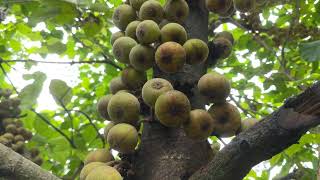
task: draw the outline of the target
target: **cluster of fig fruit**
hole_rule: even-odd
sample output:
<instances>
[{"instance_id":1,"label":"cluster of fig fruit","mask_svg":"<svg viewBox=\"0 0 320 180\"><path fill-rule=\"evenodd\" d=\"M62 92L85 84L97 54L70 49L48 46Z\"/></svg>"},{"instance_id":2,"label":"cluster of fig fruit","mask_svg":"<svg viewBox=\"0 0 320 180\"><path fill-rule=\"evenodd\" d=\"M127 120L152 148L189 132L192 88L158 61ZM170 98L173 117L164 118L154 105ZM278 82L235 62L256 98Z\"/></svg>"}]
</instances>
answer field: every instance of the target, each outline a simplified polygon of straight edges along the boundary
<instances>
[{"instance_id":1,"label":"cluster of fig fruit","mask_svg":"<svg viewBox=\"0 0 320 180\"><path fill-rule=\"evenodd\" d=\"M163 7L157 0L130 0L130 2L122 4L115 8L113 15L113 23L121 30L112 35L111 40L113 54L118 61L126 65L120 76L111 80L109 86L111 94L101 97L97 104L97 110L103 119L111 121L104 129L104 137L110 148L126 155L134 154L139 140L139 119L143 112L143 106L148 106L157 121L169 128L183 128L188 137L195 140L203 141L213 134L222 137L231 137L241 130L241 121L240 114L236 107L225 100L230 94L231 85L226 77L216 72L210 72L201 77L198 83L199 92L208 99L208 103L213 104L208 111L204 109L192 109L189 99L184 93L174 89L173 85L168 80L161 78L155 78L148 80L146 71L156 66L160 71L169 74L181 71L185 64L193 65L205 63L209 54L207 43L199 39L189 39L186 30L182 25L190 13L186 0L168 0ZM117 168L112 167L114 160L109 150L99 149L88 154L80 179L90 180L98 177L111 177L115 179L121 179L124 174L118 172ZM230 55L234 41L231 33L222 32L217 34L214 41L215 51L219 52L219 58L225 58ZM215 152L220 149L214 146Z\"/></svg>"},{"instance_id":2,"label":"cluster of fig fruit","mask_svg":"<svg viewBox=\"0 0 320 180\"><path fill-rule=\"evenodd\" d=\"M13 118L18 116L21 112L20 108L19 110L20 100L17 98L11 98L12 92L10 89L4 89L0 88L0 119L3 118Z\"/></svg>"}]
</instances>

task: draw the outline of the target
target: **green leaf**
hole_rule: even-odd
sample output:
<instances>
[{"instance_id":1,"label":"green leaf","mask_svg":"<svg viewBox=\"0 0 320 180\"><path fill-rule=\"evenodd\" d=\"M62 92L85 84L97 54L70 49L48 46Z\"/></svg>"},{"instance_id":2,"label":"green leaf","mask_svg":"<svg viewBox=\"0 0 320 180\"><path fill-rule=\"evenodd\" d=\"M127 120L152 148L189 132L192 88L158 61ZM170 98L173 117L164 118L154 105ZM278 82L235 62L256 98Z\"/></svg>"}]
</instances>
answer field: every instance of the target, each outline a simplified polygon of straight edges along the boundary
<instances>
[{"instance_id":1,"label":"green leaf","mask_svg":"<svg viewBox=\"0 0 320 180\"><path fill-rule=\"evenodd\" d=\"M71 100L72 96L72 90L64 81L56 79L55 79L50 82L50 84L49 89L51 94L58 105L61 105L61 102L63 105L67 105Z\"/></svg>"},{"instance_id":2,"label":"green leaf","mask_svg":"<svg viewBox=\"0 0 320 180\"><path fill-rule=\"evenodd\" d=\"M319 61L320 59L320 40L317 40L319 41L315 41L306 43L301 43L299 47L299 50L301 57L307 61L313 62L315 61Z\"/></svg>"},{"instance_id":3,"label":"green leaf","mask_svg":"<svg viewBox=\"0 0 320 180\"><path fill-rule=\"evenodd\" d=\"M28 74L24 75L24 79L29 80L33 79L34 80L33 82L22 89L19 95L19 97L21 100L20 108L25 109L33 107L36 104L38 96L39 96L43 86L44 81L46 80L46 76L44 73L40 72L36 72L32 74Z\"/></svg>"}]
</instances>

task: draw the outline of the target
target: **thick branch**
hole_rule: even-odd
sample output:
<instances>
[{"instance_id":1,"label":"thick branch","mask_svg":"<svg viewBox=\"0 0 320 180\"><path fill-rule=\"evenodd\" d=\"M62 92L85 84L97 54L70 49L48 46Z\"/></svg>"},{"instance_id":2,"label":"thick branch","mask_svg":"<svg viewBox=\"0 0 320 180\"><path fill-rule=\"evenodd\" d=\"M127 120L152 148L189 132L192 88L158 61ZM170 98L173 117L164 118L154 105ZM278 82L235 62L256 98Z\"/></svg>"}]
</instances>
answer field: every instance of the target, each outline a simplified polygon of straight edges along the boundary
<instances>
[{"instance_id":1,"label":"thick branch","mask_svg":"<svg viewBox=\"0 0 320 180\"><path fill-rule=\"evenodd\" d=\"M320 124L320 82L317 82L316 84L301 94L293 98L288 99L280 109L269 116L262 120L253 127L241 133L230 143L218 153L215 157L207 166L202 168L193 175L190 179L198 179L233 180L242 179L251 169L254 166L262 161L266 160L279 153L293 144L297 143L301 136L310 128Z\"/></svg>"},{"instance_id":2,"label":"thick branch","mask_svg":"<svg viewBox=\"0 0 320 180\"><path fill-rule=\"evenodd\" d=\"M5 179L11 179L38 180L59 180L59 178L58 178L52 174L44 170L40 167L9 148L5 146L0 143L0 178L5 176Z\"/></svg>"}]
</instances>

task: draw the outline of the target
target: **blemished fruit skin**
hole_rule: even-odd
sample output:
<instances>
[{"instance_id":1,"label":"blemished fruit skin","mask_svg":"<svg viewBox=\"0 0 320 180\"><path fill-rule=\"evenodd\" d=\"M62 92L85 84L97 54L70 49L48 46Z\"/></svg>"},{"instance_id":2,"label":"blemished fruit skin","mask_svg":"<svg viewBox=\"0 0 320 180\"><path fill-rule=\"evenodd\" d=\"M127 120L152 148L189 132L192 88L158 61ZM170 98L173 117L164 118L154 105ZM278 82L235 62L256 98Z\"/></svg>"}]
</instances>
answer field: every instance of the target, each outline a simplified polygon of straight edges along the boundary
<instances>
[{"instance_id":1,"label":"blemished fruit skin","mask_svg":"<svg viewBox=\"0 0 320 180\"><path fill-rule=\"evenodd\" d=\"M93 162L101 162L105 163L111 161L115 160L114 159L114 158L110 152L106 149L98 149L96 150L95 150L91 152L89 152L89 153L86 157L84 161L84 163L85 165L90 163Z\"/></svg>"},{"instance_id":2,"label":"blemished fruit skin","mask_svg":"<svg viewBox=\"0 0 320 180\"><path fill-rule=\"evenodd\" d=\"M129 54L132 48L136 45L137 45L137 42L133 39L129 37L120 37L114 42L113 47L113 53L115 57L118 61L122 63L128 64L130 63L129 58Z\"/></svg>"},{"instance_id":3,"label":"blemished fruit skin","mask_svg":"<svg viewBox=\"0 0 320 180\"><path fill-rule=\"evenodd\" d=\"M84 166L80 173L80 180L85 180L88 174L94 169L100 166L105 166L105 163L99 162L92 162Z\"/></svg>"},{"instance_id":4,"label":"blemished fruit skin","mask_svg":"<svg viewBox=\"0 0 320 180\"><path fill-rule=\"evenodd\" d=\"M229 39L221 37L214 39L215 52L218 52L218 57L222 59L224 59L228 57L229 57L232 52L232 44L229 40Z\"/></svg>"},{"instance_id":5,"label":"blemished fruit skin","mask_svg":"<svg viewBox=\"0 0 320 180\"><path fill-rule=\"evenodd\" d=\"M164 7L165 17L170 21L181 23L185 21L189 14L189 7L186 1L184 0L168 0L165 5Z\"/></svg>"},{"instance_id":6,"label":"blemished fruit skin","mask_svg":"<svg viewBox=\"0 0 320 180\"><path fill-rule=\"evenodd\" d=\"M104 138L107 143L107 136L111 128L117 124L113 122L109 122L104 129Z\"/></svg>"},{"instance_id":7,"label":"blemished fruit skin","mask_svg":"<svg viewBox=\"0 0 320 180\"><path fill-rule=\"evenodd\" d=\"M200 93L201 94L206 97L207 97L208 101L212 103L224 103L226 99L229 95L231 90L231 86L229 80L224 76L216 72L211 72L202 76L199 80L197 85Z\"/></svg>"},{"instance_id":8,"label":"blemished fruit skin","mask_svg":"<svg viewBox=\"0 0 320 180\"><path fill-rule=\"evenodd\" d=\"M186 54L185 50L179 43L173 42L167 42L160 45L156 51L155 58L157 66L164 72L169 73L173 73L177 72L182 69L186 61Z\"/></svg>"},{"instance_id":9,"label":"blemished fruit skin","mask_svg":"<svg viewBox=\"0 0 320 180\"><path fill-rule=\"evenodd\" d=\"M134 39L135 40L137 40L136 33L136 31L137 27L141 21L134 21L130 22L126 28L125 33L125 35Z\"/></svg>"},{"instance_id":10,"label":"blemished fruit skin","mask_svg":"<svg viewBox=\"0 0 320 180\"><path fill-rule=\"evenodd\" d=\"M232 9L233 4L233 0L206 0L206 6L209 11L215 13L219 15L223 15L224 16L228 12L231 7Z\"/></svg>"},{"instance_id":11,"label":"blemished fruit skin","mask_svg":"<svg viewBox=\"0 0 320 180\"><path fill-rule=\"evenodd\" d=\"M191 39L186 42L185 43L183 46L186 52L186 61L187 63L192 65L195 64L199 64L204 62L207 60L209 53L209 49L206 43L203 41L199 39Z\"/></svg>"},{"instance_id":12,"label":"blemished fruit skin","mask_svg":"<svg viewBox=\"0 0 320 180\"><path fill-rule=\"evenodd\" d=\"M129 5L125 4L121 4L123 5L119 5L115 10L112 17L113 21L113 22L120 30L124 31L129 23L137 19L136 13L134 9Z\"/></svg>"},{"instance_id":13,"label":"blemished fruit skin","mask_svg":"<svg viewBox=\"0 0 320 180\"><path fill-rule=\"evenodd\" d=\"M139 18L142 20L152 20L156 22L156 23L160 23L162 20L164 16L164 12L163 8L159 2L155 0L149 0L145 2L141 5L139 12Z\"/></svg>"},{"instance_id":14,"label":"blemished fruit skin","mask_svg":"<svg viewBox=\"0 0 320 180\"><path fill-rule=\"evenodd\" d=\"M209 113L212 117L214 121L214 128L213 133L221 137L230 137L235 135L239 130L241 126L241 119L240 114L237 108L233 105L229 103L223 103L225 104L213 105L211 106L208 111Z\"/></svg>"},{"instance_id":15,"label":"blemished fruit skin","mask_svg":"<svg viewBox=\"0 0 320 180\"><path fill-rule=\"evenodd\" d=\"M130 89L134 90L139 89L143 86L146 81L147 83L147 76L146 72L137 70L132 67L128 67L124 69L123 69L121 74L121 78L124 84Z\"/></svg>"},{"instance_id":16,"label":"blemished fruit skin","mask_svg":"<svg viewBox=\"0 0 320 180\"><path fill-rule=\"evenodd\" d=\"M142 6L143 3L147 1L148 0L129 0L131 6L137 11L139 11L141 6Z\"/></svg>"},{"instance_id":17,"label":"blemished fruit skin","mask_svg":"<svg viewBox=\"0 0 320 180\"><path fill-rule=\"evenodd\" d=\"M107 111L108 104L112 96L113 95L108 94L110 95L106 95L100 98L97 105L97 109L101 117L105 119L109 120L110 118Z\"/></svg>"},{"instance_id":18,"label":"blemished fruit skin","mask_svg":"<svg viewBox=\"0 0 320 180\"><path fill-rule=\"evenodd\" d=\"M121 180L123 179L121 175L115 168L105 165L103 166L99 166L91 170L89 174L87 176L85 180Z\"/></svg>"},{"instance_id":19,"label":"blemished fruit skin","mask_svg":"<svg viewBox=\"0 0 320 180\"><path fill-rule=\"evenodd\" d=\"M241 121L241 132L246 130L250 128L256 124L257 122L258 124L258 120L254 118L248 118Z\"/></svg>"},{"instance_id":20,"label":"blemished fruit skin","mask_svg":"<svg viewBox=\"0 0 320 180\"><path fill-rule=\"evenodd\" d=\"M215 39L222 38L228 39L231 43L233 45L234 44L234 40L233 36L230 32L226 31L221 31L223 32L220 32L215 35Z\"/></svg>"},{"instance_id":21,"label":"blemished fruit skin","mask_svg":"<svg viewBox=\"0 0 320 180\"><path fill-rule=\"evenodd\" d=\"M113 33L111 36L110 42L112 46L116 40L121 37L124 37L125 35L125 33L121 31L120 31Z\"/></svg>"},{"instance_id":22,"label":"blemished fruit skin","mask_svg":"<svg viewBox=\"0 0 320 180\"><path fill-rule=\"evenodd\" d=\"M139 44L132 48L132 49L129 55L130 63L134 69L138 70L139 71L145 71L149 69L154 66L155 60L155 52L154 48L149 46Z\"/></svg>"},{"instance_id":23,"label":"blemished fruit skin","mask_svg":"<svg viewBox=\"0 0 320 180\"><path fill-rule=\"evenodd\" d=\"M156 22L155 22L151 20L145 20L138 24L136 31L136 35L138 40L141 44L150 44L156 42L160 39L161 34L160 29Z\"/></svg>"},{"instance_id":24,"label":"blemished fruit skin","mask_svg":"<svg viewBox=\"0 0 320 180\"><path fill-rule=\"evenodd\" d=\"M207 111L200 109L195 109L190 112L190 116L189 120L184 123L183 126L185 132L188 137L195 140L206 140L211 134L213 130L213 120L209 113Z\"/></svg>"},{"instance_id":25,"label":"blemished fruit skin","mask_svg":"<svg viewBox=\"0 0 320 180\"><path fill-rule=\"evenodd\" d=\"M110 117L111 120L116 123L132 123L132 124L136 123L139 119L140 108L140 104L137 98L133 95L129 93L125 92L121 92L114 95L112 97L109 103L108 108L108 113Z\"/></svg>"},{"instance_id":26,"label":"blemished fruit skin","mask_svg":"<svg viewBox=\"0 0 320 180\"><path fill-rule=\"evenodd\" d=\"M142 89L142 97L145 103L149 106L153 108L155 107L156 100L157 100L159 96L168 91L173 90L173 87L170 82L165 79L159 78L155 78L150 80L145 83Z\"/></svg>"},{"instance_id":27,"label":"blemished fruit skin","mask_svg":"<svg viewBox=\"0 0 320 180\"><path fill-rule=\"evenodd\" d=\"M255 9L256 4L256 0L233 0L234 6L236 10L243 13L253 11L251 10Z\"/></svg>"},{"instance_id":28,"label":"blemished fruit skin","mask_svg":"<svg viewBox=\"0 0 320 180\"><path fill-rule=\"evenodd\" d=\"M128 88L122 81L121 77L116 77L112 79L109 84L109 89L112 94L116 94L119 91L124 90L128 90Z\"/></svg>"},{"instance_id":29,"label":"blemished fruit skin","mask_svg":"<svg viewBox=\"0 0 320 180\"><path fill-rule=\"evenodd\" d=\"M179 91L175 90L171 90L159 96L155 104L155 114L160 123L168 127L180 127L184 122L188 120L190 115L191 107L190 103L186 95Z\"/></svg>"},{"instance_id":30,"label":"blemished fruit skin","mask_svg":"<svg viewBox=\"0 0 320 180\"><path fill-rule=\"evenodd\" d=\"M129 124L121 123L120 123L111 128L109 132L107 137L107 141L112 149L116 150L122 153L126 154L134 152L136 146L138 142L138 133L135 127Z\"/></svg>"},{"instance_id":31,"label":"blemished fruit skin","mask_svg":"<svg viewBox=\"0 0 320 180\"><path fill-rule=\"evenodd\" d=\"M161 42L163 43L171 41L176 42L182 45L186 42L187 38L187 33L183 26L177 23L169 23L165 25L161 28Z\"/></svg>"}]
</instances>

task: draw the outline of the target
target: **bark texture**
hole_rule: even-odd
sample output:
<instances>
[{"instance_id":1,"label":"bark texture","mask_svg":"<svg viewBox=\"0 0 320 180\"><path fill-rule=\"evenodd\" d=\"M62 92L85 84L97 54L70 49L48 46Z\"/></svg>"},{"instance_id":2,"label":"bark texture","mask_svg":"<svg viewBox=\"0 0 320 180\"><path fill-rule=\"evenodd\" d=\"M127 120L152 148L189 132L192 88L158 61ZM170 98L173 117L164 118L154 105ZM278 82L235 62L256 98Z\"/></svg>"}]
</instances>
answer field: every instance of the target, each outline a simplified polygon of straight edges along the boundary
<instances>
[{"instance_id":1,"label":"bark texture","mask_svg":"<svg viewBox=\"0 0 320 180\"><path fill-rule=\"evenodd\" d=\"M59 180L59 178L58 178L49 172L44 170L40 167L9 148L5 146L0 143L0 179L13 180Z\"/></svg>"},{"instance_id":2,"label":"bark texture","mask_svg":"<svg viewBox=\"0 0 320 180\"><path fill-rule=\"evenodd\" d=\"M139 148L133 162L136 175L135 179L154 180L165 180L186 179L202 166L208 163L212 155L212 151L207 141L195 141L188 139L182 129L172 128L166 128L157 122L152 123L144 123L143 131ZM201 64L195 66L185 65L182 71L174 74L166 74L155 68L154 71L154 77L160 77L169 80L173 85L175 89L181 91L187 95L192 105L192 108L204 108L205 104L196 87L198 79L206 72L206 64ZM208 34L208 13L204 6L204 0L189 1L190 14L184 25L188 33L188 38L198 38L207 42Z\"/></svg>"},{"instance_id":3,"label":"bark texture","mask_svg":"<svg viewBox=\"0 0 320 180\"><path fill-rule=\"evenodd\" d=\"M264 119L251 128L241 133L230 143L218 153L210 163L195 173L190 179L197 180L207 179L224 180L233 180L242 179L251 169L254 166L262 161L266 160L279 153L293 144L297 143L301 136L306 133L307 130L316 125L320 124L320 82L317 82L316 84L298 96L293 98L288 99L280 109Z\"/></svg>"}]
</instances>

